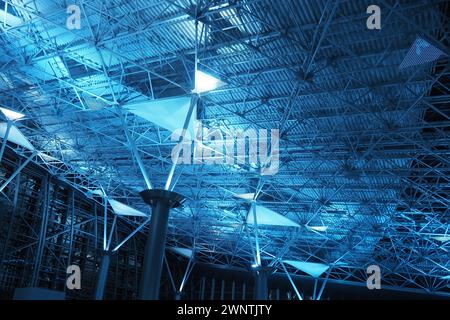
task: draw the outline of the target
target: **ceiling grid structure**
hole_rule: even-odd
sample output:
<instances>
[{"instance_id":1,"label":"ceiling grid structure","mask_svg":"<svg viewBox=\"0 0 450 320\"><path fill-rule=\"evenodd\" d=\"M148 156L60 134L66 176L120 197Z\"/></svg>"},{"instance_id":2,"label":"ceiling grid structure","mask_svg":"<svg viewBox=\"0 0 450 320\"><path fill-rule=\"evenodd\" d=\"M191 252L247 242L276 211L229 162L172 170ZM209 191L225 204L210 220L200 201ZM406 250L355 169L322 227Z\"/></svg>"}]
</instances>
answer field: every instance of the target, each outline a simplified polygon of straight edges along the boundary
<instances>
[{"instance_id":1,"label":"ceiling grid structure","mask_svg":"<svg viewBox=\"0 0 450 320\"><path fill-rule=\"evenodd\" d=\"M122 211L139 213L119 217L136 228L150 211L138 194L147 187L143 172L147 173L152 186L163 188L172 166L172 151L178 142L171 138L170 115L165 118L165 125L157 125L159 113L133 110L178 97L189 97L195 88L196 68L221 80L221 87L200 94L195 113L203 131L234 132L248 130L279 130L279 169L275 175L261 175L261 165L247 161L243 164L178 164L173 177L171 189L187 198L182 207L172 209L167 232L167 247L183 252L192 250L198 263L247 269L255 263L255 240L258 244L261 263L281 272L303 275L312 274L343 282L366 282L368 265L378 265L383 271L383 284L403 290L416 289L435 294L450 295L449 221L450 217L450 129L447 1L378 1L382 14L382 30L369 30L366 26L368 1L332 0L255 0L73 1L81 10L80 29L67 29L66 22L69 16L65 3L54 0L0 0L0 18L7 3L11 22L0 22L0 106L25 115L13 124L36 150L30 150L10 138L8 147L86 195L107 195ZM402 63L410 50L417 50L420 40L443 53L433 61L402 68ZM2 120L0 138L4 139L7 122Z\"/></svg>"}]
</instances>

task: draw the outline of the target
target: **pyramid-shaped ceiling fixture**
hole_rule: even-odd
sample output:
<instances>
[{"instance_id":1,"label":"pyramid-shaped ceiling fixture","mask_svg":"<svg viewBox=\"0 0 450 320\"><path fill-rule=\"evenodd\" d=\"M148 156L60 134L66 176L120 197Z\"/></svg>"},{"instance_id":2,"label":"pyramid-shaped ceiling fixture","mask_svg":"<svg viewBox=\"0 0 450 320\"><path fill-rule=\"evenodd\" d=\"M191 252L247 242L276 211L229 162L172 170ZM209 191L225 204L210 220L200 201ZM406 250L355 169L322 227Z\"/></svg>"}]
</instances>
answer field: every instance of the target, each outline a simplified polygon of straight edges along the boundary
<instances>
[{"instance_id":1,"label":"pyramid-shaped ceiling fixture","mask_svg":"<svg viewBox=\"0 0 450 320\"><path fill-rule=\"evenodd\" d=\"M185 120L189 110L190 109L191 97L187 96L180 97L153 100L131 103L123 106L124 109L159 126L173 132L178 129L181 131L183 129ZM191 140L195 138L195 124L197 116L197 108L195 105L187 130L190 135Z\"/></svg>"},{"instance_id":2,"label":"pyramid-shaped ceiling fixture","mask_svg":"<svg viewBox=\"0 0 450 320\"><path fill-rule=\"evenodd\" d=\"M235 194L235 197L246 200L251 201L254 199L255 193L246 193L244 194Z\"/></svg>"},{"instance_id":3,"label":"pyramid-shaped ceiling fixture","mask_svg":"<svg viewBox=\"0 0 450 320\"><path fill-rule=\"evenodd\" d=\"M196 69L195 76L195 87L194 92L199 94L214 90L219 88L225 85L226 84L222 81L204 72L197 70Z\"/></svg>"},{"instance_id":4,"label":"pyramid-shaped ceiling fixture","mask_svg":"<svg viewBox=\"0 0 450 320\"><path fill-rule=\"evenodd\" d=\"M193 253L193 250L185 248L177 247L171 247L170 250L178 254L187 258L191 258Z\"/></svg>"},{"instance_id":5,"label":"pyramid-shaped ceiling fixture","mask_svg":"<svg viewBox=\"0 0 450 320\"><path fill-rule=\"evenodd\" d=\"M325 272L329 269L329 266L321 263L306 262L290 260L285 260L284 263L286 263L303 272L308 274L313 277L317 278L319 277Z\"/></svg>"},{"instance_id":6,"label":"pyramid-shaped ceiling fixture","mask_svg":"<svg viewBox=\"0 0 450 320\"><path fill-rule=\"evenodd\" d=\"M260 225L273 225L278 226L295 227L299 227L300 225L282 215L275 212L263 206L255 204L257 224ZM247 217L247 223L252 224L254 223L254 218L253 209L251 209Z\"/></svg>"},{"instance_id":7,"label":"pyramid-shaped ceiling fixture","mask_svg":"<svg viewBox=\"0 0 450 320\"><path fill-rule=\"evenodd\" d=\"M113 209L115 214L125 216L137 216L146 217L148 216L144 213L133 208L118 201L112 199L108 199L108 201Z\"/></svg>"},{"instance_id":8,"label":"pyramid-shaped ceiling fixture","mask_svg":"<svg viewBox=\"0 0 450 320\"><path fill-rule=\"evenodd\" d=\"M25 116L24 114L11 110L6 108L0 107L0 110L8 120L14 121L15 120L19 120Z\"/></svg>"},{"instance_id":9,"label":"pyramid-shaped ceiling fixture","mask_svg":"<svg viewBox=\"0 0 450 320\"><path fill-rule=\"evenodd\" d=\"M444 52L433 45L426 40L418 36L413 44L402 62L400 66L400 69L419 65L434 61L438 59L445 54Z\"/></svg>"},{"instance_id":10,"label":"pyramid-shaped ceiling fixture","mask_svg":"<svg viewBox=\"0 0 450 320\"><path fill-rule=\"evenodd\" d=\"M35 149L34 147L25 136L16 126L12 125L11 125L9 133L8 132L7 140L23 147L29 150L34 151ZM4 139L7 129L7 123L2 122L4 123L0 123L0 138Z\"/></svg>"}]
</instances>

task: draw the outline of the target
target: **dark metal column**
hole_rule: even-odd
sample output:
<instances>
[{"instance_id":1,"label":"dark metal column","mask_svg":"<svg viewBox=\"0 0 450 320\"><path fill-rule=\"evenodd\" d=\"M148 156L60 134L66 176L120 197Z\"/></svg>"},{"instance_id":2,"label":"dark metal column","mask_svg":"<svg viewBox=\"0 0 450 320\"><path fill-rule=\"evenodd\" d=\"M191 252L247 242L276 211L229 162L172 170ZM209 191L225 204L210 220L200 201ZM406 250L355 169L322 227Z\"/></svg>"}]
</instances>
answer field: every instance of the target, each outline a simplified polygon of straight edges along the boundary
<instances>
[{"instance_id":1,"label":"dark metal column","mask_svg":"<svg viewBox=\"0 0 450 320\"><path fill-rule=\"evenodd\" d=\"M183 202L185 198L177 193L165 190L159 190L154 189L150 190L145 190L140 193L141 196L146 203L152 206L152 214L150 224L149 232L146 245L142 275L140 287L139 299L144 300L157 300L159 297L161 272L164 257L165 243L170 209L178 206Z\"/></svg>"},{"instance_id":2,"label":"dark metal column","mask_svg":"<svg viewBox=\"0 0 450 320\"><path fill-rule=\"evenodd\" d=\"M255 283L254 300L267 300L268 298L268 271L261 268L255 272Z\"/></svg>"},{"instance_id":3,"label":"dark metal column","mask_svg":"<svg viewBox=\"0 0 450 320\"><path fill-rule=\"evenodd\" d=\"M98 276L96 289L95 298L97 300L103 300L104 296L104 292L108 274L109 270L110 260L110 253L105 251L102 257L101 264Z\"/></svg>"}]
</instances>

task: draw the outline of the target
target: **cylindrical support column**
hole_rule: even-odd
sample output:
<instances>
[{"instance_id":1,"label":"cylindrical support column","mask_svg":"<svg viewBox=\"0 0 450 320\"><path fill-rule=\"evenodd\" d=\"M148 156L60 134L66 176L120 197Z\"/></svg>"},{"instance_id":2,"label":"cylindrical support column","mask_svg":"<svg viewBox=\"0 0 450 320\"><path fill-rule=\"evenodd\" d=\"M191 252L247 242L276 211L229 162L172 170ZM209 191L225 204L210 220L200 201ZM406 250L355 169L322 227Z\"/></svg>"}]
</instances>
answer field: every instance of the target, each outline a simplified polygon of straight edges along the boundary
<instances>
[{"instance_id":1,"label":"cylindrical support column","mask_svg":"<svg viewBox=\"0 0 450 320\"><path fill-rule=\"evenodd\" d=\"M157 300L159 296L161 271L164 257L165 242L169 213L169 203L165 201L157 201L152 208L152 213L149 231L146 246L144 260L144 268L142 276L140 299L145 300Z\"/></svg>"},{"instance_id":2,"label":"cylindrical support column","mask_svg":"<svg viewBox=\"0 0 450 320\"><path fill-rule=\"evenodd\" d=\"M262 269L255 271L255 285L254 300L267 300L268 298L268 274L266 270Z\"/></svg>"},{"instance_id":3,"label":"cylindrical support column","mask_svg":"<svg viewBox=\"0 0 450 320\"><path fill-rule=\"evenodd\" d=\"M145 251L143 268L140 288L139 299L144 300L155 300L159 299L160 283L164 255L166 235L168 223L169 213L170 209L179 205L185 199L180 195L170 191L152 189L154 190L145 190L140 193L144 201L148 204L152 205L152 212L149 231Z\"/></svg>"},{"instance_id":4,"label":"cylindrical support column","mask_svg":"<svg viewBox=\"0 0 450 320\"><path fill-rule=\"evenodd\" d=\"M103 256L102 257L100 268L98 276L97 281L95 296L95 300L103 300L104 296L104 292L108 274L109 270L110 260L110 256L108 252L104 252Z\"/></svg>"}]
</instances>

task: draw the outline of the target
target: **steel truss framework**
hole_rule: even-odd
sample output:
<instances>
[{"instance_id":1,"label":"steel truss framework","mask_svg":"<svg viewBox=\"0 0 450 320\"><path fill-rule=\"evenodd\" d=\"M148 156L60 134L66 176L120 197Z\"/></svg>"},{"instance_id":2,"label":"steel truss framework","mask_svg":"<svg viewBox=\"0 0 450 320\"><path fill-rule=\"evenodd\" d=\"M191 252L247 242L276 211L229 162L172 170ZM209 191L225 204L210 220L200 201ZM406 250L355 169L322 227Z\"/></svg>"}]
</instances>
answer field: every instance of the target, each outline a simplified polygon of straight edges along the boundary
<instances>
[{"instance_id":1,"label":"steel truss framework","mask_svg":"<svg viewBox=\"0 0 450 320\"><path fill-rule=\"evenodd\" d=\"M300 229L258 225L259 253L264 264L284 273L283 259L320 262L331 266L329 274L323 276L335 281L366 282L368 265L380 265L383 284L405 290L416 289L435 294L449 295L450 271L449 238L450 143L449 72L448 58L406 69L398 68L416 38L421 36L448 54L447 1L378 1L382 14L382 30L368 30L366 8L374 1L302 0L189 1L185 0L143 1L73 1L81 10L81 30L68 30L65 2L50 0L1 0L0 5L22 22L15 25L0 24L0 105L24 113L27 117L16 125L45 157L30 153L20 146L8 144L8 149L46 169L48 173L89 197L101 188L109 196L144 212L149 212L137 193L146 187L133 148L141 158L153 186L162 187L172 164L171 152L175 144L168 131L122 110L122 105L140 98L155 99L191 93L196 54L200 68L217 76L228 85L200 96L198 117L205 126L223 130L280 129L280 172L271 176L262 176L252 165L179 165L174 176L174 190L188 198L183 208L173 210L169 222L168 245L194 249L196 262L245 268L254 263L255 249L254 226L245 223L251 203L237 198L235 194L258 193L257 202L301 224ZM111 241L117 245L146 219L135 217L120 217L129 230ZM95 217L92 207L77 212L72 225L88 222ZM8 189L1 195L14 204L14 192ZM327 226L326 232L314 231L306 226ZM195 29L196 20L200 31L197 53ZM55 227L46 234L50 238L62 231ZM2 184L14 173L6 171ZM286 265L288 273L302 273ZM62 206L70 206L70 195Z\"/></svg>"},{"instance_id":2,"label":"steel truss framework","mask_svg":"<svg viewBox=\"0 0 450 320\"><path fill-rule=\"evenodd\" d=\"M4 196L0 201L1 208L0 217L2 222L0 240L0 288L1 298L12 298L15 288L34 286L64 291L68 297L76 299L89 299L93 297L102 251L104 220L104 205L96 199L88 199L84 194L55 178L44 169L32 164L21 170L4 190ZM105 297L119 299L134 299L142 261L143 237L139 236L126 243L122 250L115 255L109 272L110 278L108 282ZM25 160L7 149L0 171L2 176L12 176ZM68 290L66 286L67 268L71 265L78 265L82 271L82 290ZM116 242L130 233L132 228L128 222L116 221L116 228L112 229L112 219L107 219L107 227Z\"/></svg>"}]
</instances>

